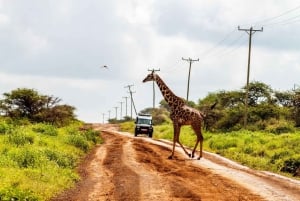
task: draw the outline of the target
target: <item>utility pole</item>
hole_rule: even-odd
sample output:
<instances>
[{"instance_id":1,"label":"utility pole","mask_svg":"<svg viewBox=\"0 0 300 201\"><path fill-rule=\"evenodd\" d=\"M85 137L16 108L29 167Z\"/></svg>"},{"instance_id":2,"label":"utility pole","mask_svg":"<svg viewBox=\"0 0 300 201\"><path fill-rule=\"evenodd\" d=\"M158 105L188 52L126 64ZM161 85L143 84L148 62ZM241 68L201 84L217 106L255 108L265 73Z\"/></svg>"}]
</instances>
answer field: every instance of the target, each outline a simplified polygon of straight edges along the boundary
<instances>
[{"instance_id":1,"label":"utility pole","mask_svg":"<svg viewBox=\"0 0 300 201\"><path fill-rule=\"evenodd\" d=\"M128 88L130 94L131 100L131 120L132 118L132 106L134 108L135 112L136 116L137 114L137 113L133 99L133 98L132 94L136 92L133 92L131 89L131 87L134 86L133 83L132 85L128 85L124 87L127 88Z\"/></svg>"},{"instance_id":2,"label":"utility pole","mask_svg":"<svg viewBox=\"0 0 300 201\"><path fill-rule=\"evenodd\" d=\"M103 125L104 123L104 119L105 113L102 113L103 117Z\"/></svg>"},{"instance_id":3,"label":"utility pole","mask_svg":"<svg viewBox=\"0 0 300 201\"><path fill-rule=\"evenodd\" d=\"M121 106L120 109L120 120L122 120L122 106L124 102L121 101L119 102Z\"/></svg>"},{"instance_id":4,"label":"utility pole","mask_svg":"<svg viewBox=\"0 0 300 201\"><path fill-rule=\"evenodd\" d=\"M115 118L117 121L117 113L118 107L114 107L115 109L116 114Z\"/></svg>"},{"instance_id":5,"label":"utility pole","mask_svg":"<svg viewBox=\"0 0 300 201\"><path fill-rule=\"evenodd\" d=\"M126 106L125 111L126 111L125 114L126 118L127 116L127 101L128 97L126 96L122 98L126 99L125 100L125 108Z\"/></svg>"},{"instance_id":6,"label":"utility pole","mask_svg":"<svg viewBox=\"0 0 300 201\"><path fill-rule=\"evenodd\" d=\"M253 34L258 31L261 32L263 31L263 27L260 29L253 29L253 27L250 27L250 29L241 29L239 25L238 27L238 30L241 31L245 31L249 36L249 43L248 58L247 75L246 89L245 100L245 106L244 123L244 127L245 129L247 125L248 113L248 103L249 89L249 85L250 67L251 54L252 36Z\"/></svg>"},{"instance_id":7,"label":"utility pole","mask_svg":"<svg viewBox=\"0 0 300 201\"><path fill-rule=\"evenodd\" d=\"M109 109L108 111L108 120L110 120L110 115L111 111Z\"/></svg>"},{"instance_id":8,"label":"utility pole","mask_svg":"<svg viewBox=\"0 0 300 201\"><path fill-rule=\"evenodd\" d=\"M155 83L153 79L153 110L155 107ZM154 69L148 69L148 71L152 71L150 72L154 73L158 71L160 71L160 69L156 69L152 68Z\"/></svg>"},{"instance_id":9,"label":"utility pole","mask_svg":"<svg viewBox=\"0 0 300 201\"><path fill-rule=\"evenodd\" d=\"M186 59L182 57L182 60L190 62L189 63L189 68L188 79L187 92L187 96L186 100L188 103L189 91L190 77L191 68L191 64L196 61L199 61L199 58L195 60L194 60L190 58Z\"/></svg>"}]
</instances>

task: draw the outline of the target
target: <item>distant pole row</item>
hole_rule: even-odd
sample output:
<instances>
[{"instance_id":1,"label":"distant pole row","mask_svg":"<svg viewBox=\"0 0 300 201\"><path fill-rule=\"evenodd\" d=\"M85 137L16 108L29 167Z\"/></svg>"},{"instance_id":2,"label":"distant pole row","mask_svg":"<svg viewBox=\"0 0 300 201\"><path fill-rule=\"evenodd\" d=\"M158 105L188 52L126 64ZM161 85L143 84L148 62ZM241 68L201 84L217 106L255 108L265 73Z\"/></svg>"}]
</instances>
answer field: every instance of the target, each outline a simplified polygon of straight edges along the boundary
<instances>
[{"instance_id":1,"label":"distant pole row","mask_svg":"<svg viewBox=\"0 0 300 201\"><path fill-rule=\"evenodd\" d=\"M121 101L117 102L121 105L120 106L116 106L112 108L115 110L115 115L114 117L117 121L118 119L122 120L123 116L123 103L125 103L125 115L127 118L128 114L128 98L130 98L131 104L131 109L130 107L131 112L130 117L133 118L133 108L136 115L137 113L134 102L133 95L134 91L132 91L132 87L135 85L131 84L133 85L127 85L123 88L128 88L128 92L130 95L130 97L124 96L121 98L125 99L125 102ZM107 120L110 120L111 118L111 110L108 110L108 116ZM105 120L105 113L102 113L102 121L104 124ZM120 109L120 110L117 109L121 108ZM119 112L121 113L118 113Z\"/></svg>"}]
</instances>

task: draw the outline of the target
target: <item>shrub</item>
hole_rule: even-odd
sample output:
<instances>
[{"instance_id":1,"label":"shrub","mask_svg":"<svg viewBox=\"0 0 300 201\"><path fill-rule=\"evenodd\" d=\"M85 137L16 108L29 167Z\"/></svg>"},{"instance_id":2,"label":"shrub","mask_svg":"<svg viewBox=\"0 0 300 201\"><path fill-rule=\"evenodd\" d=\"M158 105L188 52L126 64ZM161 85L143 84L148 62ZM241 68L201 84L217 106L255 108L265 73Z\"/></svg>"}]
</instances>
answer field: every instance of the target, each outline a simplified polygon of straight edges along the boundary
<instances>
[{"instance_id":1,"label":"shrub","mask_svg":"<svg viewBox=\"0 0 300 201\"><path fill-rule=\"evenodd\" d=\"M68 168L74 168L76 163L76 159L73 155L69 154L65 154L61 152L49 149L47 149L43 151L43 152L48 160L55 162L59 167Z\"/></svg>"},{"instance_id":2,"label":"shrub","mask_svg":"<svg viewBox=\"0 0 300 201\"><path fill-rule=\"evenodd\" d=\"M95 144L99 142L99 131L91 130L93 129L90 129L83 131L83 135L85 135L87 140L90 141L91 141Z\"/></svg>"},{"instance_id":3,"label":"shrub","mask_svg":"<svg viewBox=\"0 0 300 201\"><path fill-rule=\"evenodd\" d=\"M40 199L36 196L35 196L33 192L29 190L24 190L17 188L13 187L15 188L9 187L11 188L5 188L0 190L0 200L6 201L15 201L19 200L24 201L37 201Z\"/></svg>"},{"instance_id":4,"label":"shrub","mask_svg":"<svg viewBox=\"0 0 300 201\"><path fill-rule=\"evenodd\" d=\"M72 135L68 136L68 143L75 146L76 147L84 151L85 152L87 152L89 148L89 145L85 137L81 135Z\"/></svg>"},{"instance_id":5,"label":"shrub","mask_svg":"<svg viewBox=\"0 0 300 201\"><path fill-rule=\"evenodd\" d=\"M35 136L32 134L28 133L24 130L21 128L17 129L15 129L11 131L8 135L8 142L17 146L22 146L26 144L33 144Z\"/></svg>"},{"instance_id":6,"label":"shrub","mask_svg":"<svg viewBox=\"0 0 300 201\"><path fill-rule=\"evenodd\" d=\"M39 159L39 154L33 150L26 148L23 149L15 149L9 152L8 151L8 155L11 159L12 160L16 162L20 168L36 167L36 163Z\"/></svg>"},{"instance_id":7,"label":"shrub","mask_svg":"<svg viewBox=\"0 0 300 201\"><path fill-rule=\"evenodd\" d=\"M271 124L266 127L266 131L271 133L278 134L287 133L291 133L295 132L295 128L290 124L288 122L282 121L280 121L276 124Z\"/></svg>"},{"instance_id":8,"label":"shrub","mask_svg":"<svg viewBox=\"0 0 300 201\"><path fill-rule=\"evenodd\" d=\"M300 166L300 158L290 158L292 159L288 159L284 161L284 164L280 171L285 172L286 172L290 173L295 174L297 170Z\"/></svg>"},{"instance_id":9,"label":"shrub","mask_svg":"<svg viewBox=\"0 0 300 201\"><path fill-rule=\"evenodd\" d=\"M37 124L33 126L32 131L42 134L43 134L51 136L57 136L58 134L57 128L55 126L48 124Z\"/></svg>"},{"instance_id":10,"label":"shrub","mask_svg":"<svg viewBox=\"0 0 300 201\"><path fill-rule=\"evenodd\" d=\"M0 121L0 134L6 134L8 131L9 133L9 131L11 128L11 126L4 121Z\"/></svg>"}]
</instances>

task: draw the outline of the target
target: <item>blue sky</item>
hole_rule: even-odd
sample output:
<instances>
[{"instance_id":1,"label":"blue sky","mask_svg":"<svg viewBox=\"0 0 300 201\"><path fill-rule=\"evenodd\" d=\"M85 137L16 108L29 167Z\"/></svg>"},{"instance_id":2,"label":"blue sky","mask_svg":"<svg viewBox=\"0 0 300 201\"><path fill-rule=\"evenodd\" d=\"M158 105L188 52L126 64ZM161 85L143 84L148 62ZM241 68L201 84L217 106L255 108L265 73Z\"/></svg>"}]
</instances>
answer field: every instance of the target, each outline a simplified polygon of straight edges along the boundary
<instances>
[{"instance_id":1,"label":"blue sky","mask_svg":"<svg viewBox=\"0 0 300 201\"><path fill-rule=\"evenodd\" d=\"M178 96L186 97L188 70L189 64L180 58L200 59L192 64L189 99L196 102L211 92L222 90L236 90L245 85L246 77L248 46L248 35L236 27L248 28L252 26L257 29L264 28L263 32L256 32L253 37L250 81L261 81L278 90L291 90L295 84L300 84L300 49L300 2L295 0L265 0L261 1L229 0L225 1L183 0L113 0L109 1L99 0L42 0L0 0L0 93L8 92L14 89L24 87L35 89L44 94L61 98L63 103L75 106L78 118L87 122L103 122L103 112L106 119L110 110L111 118L115 117L114 107L118 107L118 119L120 115L120 101L125 102L125 96L129 96L125 86L133 83L134 99L138 111L152 106L152 83L141 83L150 68L160 69L159 75ZM156 106L163 97L156 87ZM125 116L125 103L121 111ZM106 64L110 69L100 67Z\"/></svg>"}]
</instances>

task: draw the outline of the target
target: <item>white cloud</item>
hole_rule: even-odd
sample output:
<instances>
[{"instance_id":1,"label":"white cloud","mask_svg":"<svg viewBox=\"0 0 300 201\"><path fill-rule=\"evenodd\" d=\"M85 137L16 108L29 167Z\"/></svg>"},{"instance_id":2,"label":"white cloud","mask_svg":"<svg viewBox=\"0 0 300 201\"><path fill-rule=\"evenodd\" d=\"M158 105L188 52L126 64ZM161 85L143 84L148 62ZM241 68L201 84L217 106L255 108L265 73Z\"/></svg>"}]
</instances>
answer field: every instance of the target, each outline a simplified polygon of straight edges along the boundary
<instances>
[{"instance_id":1,"label":"white cloud","mask_svg":"<svg viewBox=\"0 0 300 201\"><path fill-rule=\"evenodd\" d=\"M8 16L2 13L0 13L0 27L3 26L8 25L10 22L10 20Z\"/></svg>"}]
</instances>

